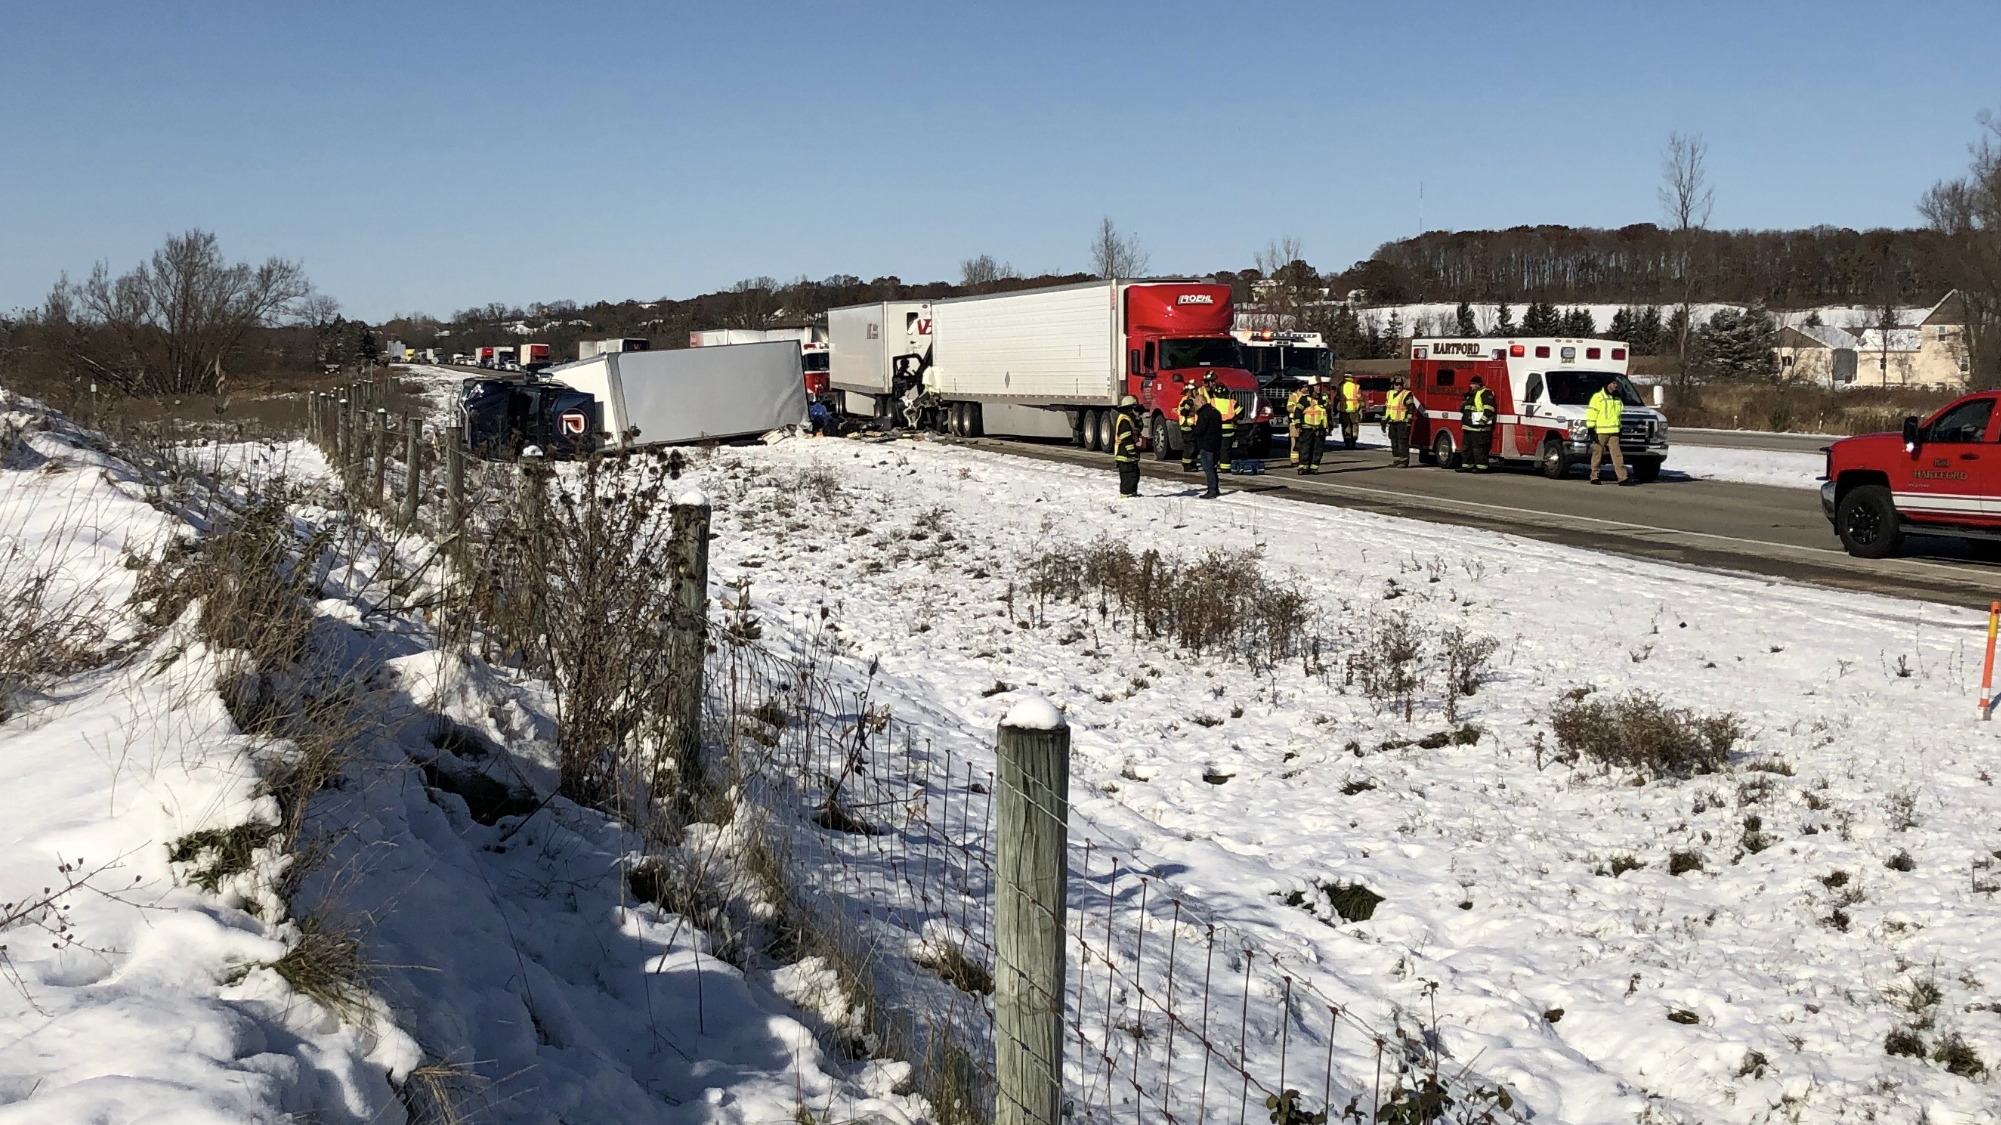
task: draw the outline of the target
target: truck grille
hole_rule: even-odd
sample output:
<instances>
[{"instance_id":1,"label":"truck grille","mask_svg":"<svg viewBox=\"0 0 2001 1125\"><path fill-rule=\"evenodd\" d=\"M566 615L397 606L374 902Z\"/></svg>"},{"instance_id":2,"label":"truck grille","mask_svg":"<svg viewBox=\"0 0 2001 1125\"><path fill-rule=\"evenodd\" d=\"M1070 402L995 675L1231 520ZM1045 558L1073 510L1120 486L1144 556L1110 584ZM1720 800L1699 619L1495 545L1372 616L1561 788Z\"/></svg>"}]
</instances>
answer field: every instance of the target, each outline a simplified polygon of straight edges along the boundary
<instances>
[{"instance_id":1,"label":"truck grille","mask_svg":"<svg viewBox=\"0 0 2001 1125\"><path fill-rule=\"evenodd\" d=\"M1621 430L1621 443L1638 443L1643 444L1649 439L1651 431L1651 422L1645 419L1633 420L1622 419Z\"/></svg>"},{"instance_id":2,"label":"truck grille","mask_svg":"<svg viewBox=\"0 0 2001 1125\"><path fill-rule=\"evenodd\" d=\"M1239 423L1248 423L1254 419L1258 395L1257 391L1233 389L1228 394L1237 407L1237 415Z\"/></svg>"}]
</instances>

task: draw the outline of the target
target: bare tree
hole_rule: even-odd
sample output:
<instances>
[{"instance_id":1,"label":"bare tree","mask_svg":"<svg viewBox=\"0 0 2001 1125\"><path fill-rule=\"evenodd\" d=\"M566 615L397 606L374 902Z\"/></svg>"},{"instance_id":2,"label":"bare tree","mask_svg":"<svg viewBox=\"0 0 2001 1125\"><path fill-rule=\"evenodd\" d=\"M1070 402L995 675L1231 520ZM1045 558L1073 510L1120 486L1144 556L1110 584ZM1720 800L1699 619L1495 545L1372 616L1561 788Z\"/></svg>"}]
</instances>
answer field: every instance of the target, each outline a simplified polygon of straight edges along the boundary
<instances>
[{"instance_id":1,"label":"bare tree","mask_svg":"<svg viewBox=\"0 0 2001 1125\"><path fill-rule=\"evenodd\" d=\"M1282 329L1296 328L1300 325L1306 300L1318 276L1303 260L1301 240L1297 236L1287 235L1268 242L1255 256L1255 265L1264 279L1258 288L1259 303L1267 309L1272 319L1272 327Z\"/></svg>"},{"instance_id":2,"label":"bare tree","mask_svg":"<svg viewBox=\"0 0 2001 1125\"><path fill-rule=\"evenodd\" d=\"M1135 233L1120 234L1111 217L1105 215L1091 245L1092 270L1098 277L1106 279L1139 277L1145 273L1150 263L1150 257L1144 249Z\"/></svg>"},{"instance_id":3,"label":"bare tree","mask_svg":"<svg viewBox=\"0 0 2001 1125\"><path fill-rule=\"evenodd\" d=\"M1961 343L1968 362L1969 385L1976 388L2001 387L2001 117L1985 111L1978 118L1986 133L1971 148L1971 162L1965 177L1937 183L1922 197L1918 208L1926 223L1949 241L1948 272L1960 296L1965 322Z\"/></svg>"},{"instance_id":4,"label":"bare tree","mask_svg":"<svg viewBox=\"0 0 2001 1125\"><path fill-rule=\"evenodd\" d=\"M778 283L772 277L763 276L739 280L726 291L723 316L726 328L763 329L769 327L777 317L781 307L777 296Z\"/></svg>"},{"instance_id":5,"label":"bare tree","mask_svg":"<svg viewBox=\"0 0 2001 1125\"><path fill-rule=\"evenodd\" d=\"M1707 144L1700 134L1670 133L1662 160L1662 184L1657 193L1668 220L1675 274L1680 282L1680 326L1676 340L1678 361L1677 380L1684 389L1692 379L1691 352L1694 301L1699 290L1693 250L1699 232L1705 229L1713 209L1714 193L1707 180Z\"/></svg>"},{"instance_id":6,"label":"bare tree","mask_svg":"<svg viewBox=\"0 0 2001 1125\"><path fill-rule=\"evenodd\" d=\"M988 292L1000 281L1017 278L1019 274L1011 264L997 262L989 253L961 261L961 286L973 292Z\"/></svg>"},{"instance_id":7,"label":"bare tree","mask_svg":"<svg viewBox=\"0 0 2001 1125\"><path fill-rule=\"evenodd\" d=\"M79 285L64 277L51 292L44 308L44 320L60 334L65 358L82 372L134 393L177 394L218 393L224 380L224 367L252 329L274 325L298 308L314 292L300 264L273 257L260 266L225 262L214 234L196 229L168 239L149 261L114 279L106 262L96 263L89 278Z\"/></svg>"}]
</instances>

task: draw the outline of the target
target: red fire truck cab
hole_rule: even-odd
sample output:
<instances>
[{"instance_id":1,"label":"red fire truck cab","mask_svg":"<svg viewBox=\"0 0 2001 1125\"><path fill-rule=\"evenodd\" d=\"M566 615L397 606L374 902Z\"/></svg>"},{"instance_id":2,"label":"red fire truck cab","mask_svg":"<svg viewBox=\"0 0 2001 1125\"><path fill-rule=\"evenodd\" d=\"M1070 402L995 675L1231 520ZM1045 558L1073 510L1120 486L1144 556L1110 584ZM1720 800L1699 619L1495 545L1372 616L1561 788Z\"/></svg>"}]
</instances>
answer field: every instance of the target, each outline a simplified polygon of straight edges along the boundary
<instances>
[{"instance_id":1,"label":"red fire truck cab","mask_svg":"<svg viewBox=\"0 0 2001 1125\"><path fill-rule=\"evenodd\" d=\"M1635 480L1655 480L1668 453L1667 420L1656 410L1646 407L1627 376L1628 350L1624 342L1592 339L1538 338L1521 339L1463 338L1459 339L1418 339L1411 342L1410 384L1419 408L1413 418L1411 441L1426 462L1454 468L1464 444L1460 406L1473 377L1479 376L1494 395L1497 415L1492 448L1493 460L1531 463L1551 479L1560 479L1588 456L1590 437L1585 419L1590 398L1610 381L1620 386L1624 403L1620 447Z\"/></svg>"},{"instance_id":2,"label":"red fire truck cab","mask_svg":"<svg viewBox=\"0 0 2001 1125\"><path fill-rule=\"evenodd\" d=\"M1961 538L1984 550L2001 540L2001 410L1996 409L2001 393L1989 391L1965 396L1925 419L1906 417L1902 432L1869 434L1838 440L1827 448L1826 479L1821 488L1822 508L1847 552L1860 557L1881 558L1897 552L1907 532Z\"/></svg>"}]
</instances>

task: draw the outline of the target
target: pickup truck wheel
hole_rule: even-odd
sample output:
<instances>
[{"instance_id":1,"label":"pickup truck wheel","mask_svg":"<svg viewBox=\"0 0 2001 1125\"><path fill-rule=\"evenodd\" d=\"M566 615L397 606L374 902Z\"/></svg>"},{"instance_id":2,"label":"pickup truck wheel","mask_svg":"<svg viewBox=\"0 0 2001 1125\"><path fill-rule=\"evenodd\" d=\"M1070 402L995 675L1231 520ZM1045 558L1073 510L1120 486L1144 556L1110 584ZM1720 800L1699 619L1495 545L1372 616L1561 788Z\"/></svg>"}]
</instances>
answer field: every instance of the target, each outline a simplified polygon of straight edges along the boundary
<instances>
[{"instance_id":1,"label":"pickup truck wheel","mask_svg":"<svg viewBox=\"0 0 2001 1125\"><path fill-rule=\"evenodd\" d=\"M1637 458L1632 461L1630 469L1632 478L1640 483L1652 483L1658 480L1663 463L1661 459L1655 458Z\"/></svg>"},{"instance_id":2,"label":"pickup truck wheel","mask_svg":"<svg viewBox=\"0 0 2001 1125\"><path fill-rule=\"evenodd\" d=\"M1547 479L1558 480L1565 478L1570 471L1571 463L1562 441L1554 437L1544 440L1540 448L1538 458L1538 468Z\"/></svg>"},{"instance_id":3,"label":"pickup truck wheel","mask_svg":"<svg viewBox=\"0 0 2001 1125\"><path fill-rule=\"evenodd\" d=\"M1441 430L1436 436L1433 446L1433 461L1442 468L1456 469L1458 465L1458 455L1449 432Z\"/></svg>"},{"instance_id":4,"label":"pickup truck wheel","mask_svg":"<svg viewBox=\"0 0 2001 1125\"><path fill-rule=\"evenodd\" d=\"M1882 485L1863 485L1852 489L1838 501L1835 516L1836 531L1845 549L1853 556L1865 558L1883 558L1895 553L1901 545L1901 531L1890 490Z\"/></svg>"},{"instance_id":5,"label":"pickup truck wheel","mask_svg":"<svg viewBox=\"0 0 2001 1125\"><path fill-rule=\"evenodd\" d=\"M1174 451L1171 447L1168 427L1163 415L1155 414L1151 430L1151 446L1156 461L1165 462L1171 460Z\"/></svg>"}]
</instances>

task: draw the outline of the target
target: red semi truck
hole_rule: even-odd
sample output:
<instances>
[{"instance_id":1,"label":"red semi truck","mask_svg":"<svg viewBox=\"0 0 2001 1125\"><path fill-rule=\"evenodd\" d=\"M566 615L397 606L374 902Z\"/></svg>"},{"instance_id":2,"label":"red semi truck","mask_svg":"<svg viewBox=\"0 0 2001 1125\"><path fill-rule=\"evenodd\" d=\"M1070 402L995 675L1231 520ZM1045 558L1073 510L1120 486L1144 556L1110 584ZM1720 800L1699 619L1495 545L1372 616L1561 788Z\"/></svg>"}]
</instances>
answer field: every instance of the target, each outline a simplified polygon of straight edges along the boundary
<instances>
[{"instance_id":1,"label":"red semi truck","mask_svg":"<svg viewBox=\"0 0 2001 1125\"><path fill-rule=\"evenodd\" d=\"M1877 433L1842 439L1827 447L1825 481L1821 487L1822 507L1846 551L1859 557L1881 558L1898 552L1907 533L1962 538L1984 556L2001 552L2001 393L1990 391L1964 396L1925 419L1906 417L1901 433Z\"/></svg>"},{"instance_id":2,"label":"red semi truck","mask_svg":"<svg viewBox=\"0 0 2001 1125\"><path fill-rule=\"evenodd\" d=\"M1181 436L1175 414L1185 385L1214 373L1238 405L1239 431L1252 453L1262 453L1270 441L1271 413L1231 331L1233 315L1229 285L1202 282L1107 280L1050 288L939 300L931 302L932 360L922 379L939 424L953 434L1064 437L1093 450L1110 450L1117 403L1128 393L1140 399L1146 421L1146 444L1163 460L1178 453Z\"/></svg>"}]
</instances>

